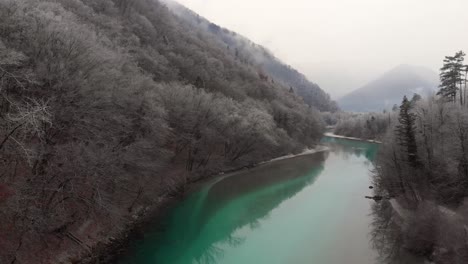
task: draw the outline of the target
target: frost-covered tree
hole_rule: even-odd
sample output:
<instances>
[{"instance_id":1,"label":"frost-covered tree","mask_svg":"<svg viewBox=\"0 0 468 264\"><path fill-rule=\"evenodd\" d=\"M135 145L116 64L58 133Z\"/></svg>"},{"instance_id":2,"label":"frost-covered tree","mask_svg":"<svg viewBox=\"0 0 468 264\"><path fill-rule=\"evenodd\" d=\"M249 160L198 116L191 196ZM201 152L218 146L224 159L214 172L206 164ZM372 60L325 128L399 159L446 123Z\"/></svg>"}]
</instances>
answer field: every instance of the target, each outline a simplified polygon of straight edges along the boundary
<instances>
[{"instance_id":1,"label":"frost-covered tree","mask_svg":"<svg viewBox=\"0 0 468 264\"><path fill-rule=\"evenodd\" d=\"M166 196L181 191L186 183L207 176L257 163L280 155L299 152L316 144L324 129L314 104L307 105L300 96L289 92L289 85L263 80L257 74L262 65L254 62L245 63L249 53L241 50L238 58L227 48L220 36L174 15L163 3L151 0L0 0L0 229L0 263L36 263L46 259L57 262L57 252L65 250L81 254L84 247L92 247L121 231L133 216L143 213L146 207L155 205ZM322 90L313 99L324 104L316 108L328 107L329 100L321 100L325 95ZM71 240L73 243L55 243L59 240Z\"/></svg>"},{"instance_id":2,"label":"frost-covered tree","mask_svg":"<svg viewBox=\"0 0 468 264\"><path fill-rule=\"evenodd\" d=\"M437 94L442 96L455 103L457 94L459 95L459 101L462 106L464 103L464 96L462 88L463 72L465 68L464 61L464 56L466 55L463 51L459 51L453 56L446 56L443 66L440 70L440 79L441 83L439 92Z\"/></svg>"},{"instance_id":3,"label":"frost-covered tree","mask_svg":"<svg viewBox=\"0 0 468 264\"><path fill-rule=\"evenodd\" d=\"M416 168L420 165L416 140L415 133L416 135L416 125L415 127L416 118L415 114L411 112L412 108L411 102L410 102L405 95L400 106L400 110L398 118L398 124L396 128L395 132L398 138L398 143L402 148L406 150L407 160L412 167Z\"/></svg>"}]
</instances>

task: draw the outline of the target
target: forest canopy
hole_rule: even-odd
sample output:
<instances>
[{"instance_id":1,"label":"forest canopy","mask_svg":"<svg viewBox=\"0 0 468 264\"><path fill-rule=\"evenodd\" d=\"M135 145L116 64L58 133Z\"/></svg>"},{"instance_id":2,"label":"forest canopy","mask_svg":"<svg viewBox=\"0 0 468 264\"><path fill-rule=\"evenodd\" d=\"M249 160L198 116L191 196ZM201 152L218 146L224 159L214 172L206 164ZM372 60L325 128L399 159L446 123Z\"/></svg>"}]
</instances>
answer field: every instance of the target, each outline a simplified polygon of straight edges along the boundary
<instances>
[{"instance_id":1,"label":"forest canopy","mask_svg":"<svg viewBox=\"0 0 468 264\"><path fill-rule=\"evenodd\" d=\"M410 99L405 96L399 106L395 110L396 117L388 128L375 163L374 179L376 194L385 200L375 206L379 214L385 215L381 224L387 226L382 238L385 242L396 247L389 251L389 258L398 257L398 254L405 250L417 255L430 259L436 263L467 263L468 249L466 242L466 224L468 220L468 114L466 102L466 94L468 66L464 64L464 53L460 51L453 56L448 56L444 59L440 74L439 95L423 99L417 95ZM398 213L388 214L388 210L399 206L404 209L406 214L395 217ZM389 241L385 240L392 237L396 239Z\"/></svg>"},{"instance_id":2,"label":"forest canopy","mask_svg":"<svg viewBox=\"0 0 468 264\"><path fill-rule=\"evenodd\" d=\"M157 203L162 197L181 190L186 183L217 173L247 166L282 155L299 152L315 145L322 135L324 125L316 110L336 107L318 87L310 95L313 100L302 97L283 80L279 80L260 64L243 60L215 34L196 26L173 14L163 3L150 0L5 0L0 2L0 209L0 263L43 262L71 260L100 241L104 241L122 229L132 216L140 213L149 205Z\"/></svg>"}]
</instances>

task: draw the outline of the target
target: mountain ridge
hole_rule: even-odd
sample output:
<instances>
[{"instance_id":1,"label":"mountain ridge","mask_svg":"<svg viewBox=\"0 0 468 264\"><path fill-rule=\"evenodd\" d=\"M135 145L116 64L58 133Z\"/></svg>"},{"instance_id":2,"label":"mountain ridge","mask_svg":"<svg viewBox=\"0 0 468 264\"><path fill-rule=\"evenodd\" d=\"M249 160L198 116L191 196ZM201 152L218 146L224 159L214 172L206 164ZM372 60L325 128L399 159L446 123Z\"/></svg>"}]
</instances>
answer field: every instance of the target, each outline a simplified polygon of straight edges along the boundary
<instances>
[{"instance_id":1,"label":"mountain ridge","mask_svg":"<svg viewBox=\"0 0 468 264\"><path fill-rule=\"evenodd\" d=\"M160 201L183 193L187 186L208 176L251 166L280 156L299 153L316 145L322 137L325 127L314 102L307 104L294 90L271 77L253 59L253 53L245 52L234 38L221 40L220 36L236 36L231 33L217 35L211 32L225 32L218 26L210 24L203 30L177 16L158 0L0 0L0 136L0 170L4 176L0 184L0 263L76 262L89 253L81 243L56 243L58 236L73 234L73 239L83 241L87 248L98 248L117 237L126 237L125 230L134 223L135 217L160 207ZM323 91L317 89L311 95L315 101L323 101L324 110L328 105ZM231 41L237 47L230 47L223 41Z\"/></svg>"},{"instance_id":2,"label":"mountain ridge","mask_svg":"<svg viewBox=\"0 0 468 264\"><path fill-rule=\"evenodd\" d=\"M270 78L270 81L278 82L287 88L293 91L303 98L305 103L312 107L314 107L321 111L329 111L333 112L338 109L336 102L331 99L330 95L323 90L319 85L310 80L301 72L276 57L273 52L261 45L255 43L246 37L240 34L220 26L201 16L192 10L173 0L164 0L160 1L167 6L174 14L195 26L215 36L227 46L226 48L230 50L238 60L244 63L258 68L258 73L264 78Z\"/></svg>"},{"instance_id":3,"label":"mountain ridge","mask_svg":"<svg viewBox=\"0 0 468 264\"><path fill-rule=\"evenodd\" d=\"M359 88L338 99L339 106L344 110L361 112L380 111L391 108L395 104L399 104L404 95L411 96L415 93L425 96L431 95L436 90L438 83L438 77L437 73L430 69L422 66L417 66L406 64L401 64L384 73L379 77ZM365 103L361 100L365 97Z\"/></svg>"}]
</instances>

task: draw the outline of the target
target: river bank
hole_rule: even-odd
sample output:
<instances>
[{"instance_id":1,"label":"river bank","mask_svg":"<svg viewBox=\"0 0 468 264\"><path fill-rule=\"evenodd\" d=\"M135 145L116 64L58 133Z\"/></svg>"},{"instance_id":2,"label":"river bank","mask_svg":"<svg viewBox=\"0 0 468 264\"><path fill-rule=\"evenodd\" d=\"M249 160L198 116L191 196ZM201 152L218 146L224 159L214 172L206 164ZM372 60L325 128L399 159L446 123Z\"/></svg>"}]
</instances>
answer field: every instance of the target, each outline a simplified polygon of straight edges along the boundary
<instances>
[{"instance_id":1,"label":"river bank","mask_svg":"<svg viewBox=\"0 0 468 264\"><path fill-rule=\"evenodd\" d=\"M349 140L362 141L372 143L382 144L382 142L377 140L363 139L362 138L348 137L340 135L337 135L331 132L328 132L323 135L325 136L335 138L347 139Z\"/></svg>"},{"instance_id":2,"label":"river bank","mask_svg":"<svg viewBox=\"0 0 468 264\"><path fill-rule=\"evenodd\" d=\"M141 239L145 234L151 223L157 222L164 217L171 208L191 194L197 191L203 186L210 182L217 182L222 180L242 173L266 164L272 163L301 156L311 155L316 153L328 151L328 147L321 145L317 145L316 147L305 150L298 154L290 154L276 158L246 167L239 168L199 178L180 187L185 191L168 193L159 198L157 204L152 205L143 209L139 214L135 215L123 230L116 236L112 237L106 242L99 242L96 247L92 249L90 253L77 262L81 264L89 264L100 263L98 264L116 263L126 252L129 247L129 243L134 240Z\"/></svg>"},{"instance_id":3,"label":"river bank","mask_svg":"<svg viewBox=\"0 0 468 264\"><path fill-rule=\"evenodd\" d=\"M371 221L369 217L371 202L363 197L369 190L371 162L378 148L377 144L340 139L325 138L323 142L330 147L329 151L266 163L231 177L225 177L213 184L208 184L180 203L162 220L163 230L157 228L161 221L155 221L145 234L144 239L133 241L128 253L119 263L149 264L154 263L175 263L179 264L198 263L234 264L241 263L266 263L273 264L296 263L329 263L374 264L377 256L369 240L368 234ZM352 246L347 241L353 241Z\"/></svg>"}]
</instances>

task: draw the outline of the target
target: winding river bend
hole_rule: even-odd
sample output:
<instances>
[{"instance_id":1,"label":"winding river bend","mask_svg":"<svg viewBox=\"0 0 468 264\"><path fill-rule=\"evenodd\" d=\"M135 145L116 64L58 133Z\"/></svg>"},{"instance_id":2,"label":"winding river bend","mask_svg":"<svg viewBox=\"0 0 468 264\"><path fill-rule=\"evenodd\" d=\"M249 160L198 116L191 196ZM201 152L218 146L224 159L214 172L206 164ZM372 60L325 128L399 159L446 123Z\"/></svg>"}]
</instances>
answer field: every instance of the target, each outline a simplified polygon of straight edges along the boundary
<instances>
[{"instance_id":1,"label":"winding river bend","mask_svg":"<svg viewBox=\"0 0 468 264\"><path fill-rule=\"evenodd\" d=\"M254 263L259 264L311 263L322 264L376 264L378 256L370 241L371 202L363 197L369 193L371 162L377 151L377 144L325 137L323 143L330 146L330 151L323 152L267 163L253 169L220 179L207 184L178 205L158 227L148 232L142 240L134 242L130 253L121 263L156 264L189 264L194 263L209 264L213 263L228 264Z\"/></svg>"}]
</instances>

